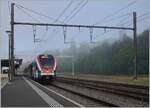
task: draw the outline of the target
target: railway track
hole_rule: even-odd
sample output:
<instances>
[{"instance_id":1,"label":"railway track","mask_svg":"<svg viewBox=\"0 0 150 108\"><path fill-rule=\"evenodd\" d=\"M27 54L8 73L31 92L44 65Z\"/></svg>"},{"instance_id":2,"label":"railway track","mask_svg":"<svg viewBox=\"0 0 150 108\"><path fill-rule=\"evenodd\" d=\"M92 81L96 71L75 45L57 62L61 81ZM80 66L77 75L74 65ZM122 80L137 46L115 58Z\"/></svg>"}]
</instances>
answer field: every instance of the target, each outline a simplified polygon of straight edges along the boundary
<instances>
[{"instance_id":1,"label":"railway track","mask_svg":"<svg viewBox=\"0 0 150 108\"><path fill-rule=\"evenodd\" d=\"M52 86L60 89L61 90L63 90L70 93L74 95L78 95L76 96L81 97L87 100L89 101L87 102L91 102L91 101L99 104L101 106L96 106L99 107L120 107L114 104L109 103L95 98L88 96L78 92L67 89L64 87L59 86L55 84L52 84ZM86 107L90 107L89 106L86 106ZM92 107L94 106L90 106L91 107ZM81 101L81 103L82 103L82 102Z\"/></svg>"},{"instance_id":2,"label":"railway track","mask_svg":"<svg viewBox=\"0 0 150 108\"><path fill-rule=\"evenodd\" d=\"M56 81L51 84L56 87L75 94L88 98L97 102L103 103L104 105L111 106L124 106L122 107L131 106L133 107L138 106L149 106L149 87L145 86L130 85L126 84L116 83L100 81L91 81L87 80L75 79L68 78L58 77Z\"/></svg>"},{"instance_id":3,"label":"railway track","mask_svg":"<svg viewBox=\"0 0 150 108\"><path fill-rule=\"evenodd\" d=\"M85 107L120 107L114 104L109 103L95 98L89 96L81 93L79 93L75 91L69 89L64 86L59 86L59 84L56 84L56 80L53 84L51 81L51 83L43 81L40 81L36 82L40 84L39 85L41 84L46 88L50 89L60 94L61 94L66 97L77 102L78 103L84 106ZM83 101L84 99L84 103Z\"/></svg>"}]
</instances>

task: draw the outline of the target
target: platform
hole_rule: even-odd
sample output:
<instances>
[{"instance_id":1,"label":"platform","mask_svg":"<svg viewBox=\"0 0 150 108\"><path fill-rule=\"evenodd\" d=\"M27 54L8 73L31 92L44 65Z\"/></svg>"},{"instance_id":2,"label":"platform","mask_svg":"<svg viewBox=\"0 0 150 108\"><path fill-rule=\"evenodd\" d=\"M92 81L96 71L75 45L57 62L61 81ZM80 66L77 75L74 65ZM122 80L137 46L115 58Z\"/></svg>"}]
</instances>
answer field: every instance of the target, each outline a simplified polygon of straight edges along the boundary
<instances>
[{"instance_id":1,"label":"platform","mask_svg":"<svg viewBox=\"0 0 150 108\"><path fill-rule=\"evenodd\" d=\"M78 106L66 100L61 97L57 96L51 92L49 92L38 86L29 79L24 77L22 77L18 76L20 77L15 77L13 81L6 84L1 90L1 101L2 107L51 107L49 106L58 107L76 107ZM50 96L53 95L53 97ZM58 99L58 103L57 101Z\"/></svg>"}]
</instances>

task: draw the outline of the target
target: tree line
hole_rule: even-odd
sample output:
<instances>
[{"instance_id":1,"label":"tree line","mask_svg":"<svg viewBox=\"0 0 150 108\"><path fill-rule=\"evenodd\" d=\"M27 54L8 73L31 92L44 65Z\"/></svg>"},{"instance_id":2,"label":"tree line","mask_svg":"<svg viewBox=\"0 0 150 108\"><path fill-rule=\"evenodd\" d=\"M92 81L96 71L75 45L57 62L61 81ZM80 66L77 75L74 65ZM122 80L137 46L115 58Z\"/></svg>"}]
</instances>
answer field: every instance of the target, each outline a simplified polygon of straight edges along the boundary
<instances>
[{"instance_id":1,"label":"tree line","mask_svg":"<svg viewBox=\"0 0 150 108\"><path fill-rule=\"evenodd\" d=\"M81 73L98 74L115 74L119 75L124 74L129 74L127 75L133 74L134 70L134 55L133 42L133 38L124 33L121 37L121 38L112 42L107 42L107 41L100 43L99 44L95 46L91 46L91 45L87 43L82 43L78 48L75 43L76 42L72 42L71 47L65 50L60 54L64 55L68 55L71 57L61 58L59 60L58 71L61 72L71 72L72 70L72 62L74 62L75 70L75 72ZM149 30L145 30L145 31L138 35L137 40L137 46L138 50L137 55L137 60L138 64L137 69L138 73L143 74L148 74L149 72Z\"/></svg>"}]
</instances>

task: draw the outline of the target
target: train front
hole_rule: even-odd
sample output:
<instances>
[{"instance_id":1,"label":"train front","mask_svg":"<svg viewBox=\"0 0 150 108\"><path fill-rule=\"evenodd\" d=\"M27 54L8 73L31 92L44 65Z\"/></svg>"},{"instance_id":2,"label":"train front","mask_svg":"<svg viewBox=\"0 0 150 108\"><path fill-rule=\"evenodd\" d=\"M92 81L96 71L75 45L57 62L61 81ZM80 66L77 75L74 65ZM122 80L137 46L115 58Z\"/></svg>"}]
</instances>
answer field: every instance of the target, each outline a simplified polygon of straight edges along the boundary
<instances>
[{"instance_id":1,"label":"train front","mask_svg":"<svg viewBox=\"0 0 150 108\"><path fill-rule=\"evenodd\" d=\"M56 77L56 61L54 57L55 56L49 55L39 55L37 58L37 64L39 68L40 74L40 75L39 79L42 80L50 80Z\"/></svg>"}]
</instances>

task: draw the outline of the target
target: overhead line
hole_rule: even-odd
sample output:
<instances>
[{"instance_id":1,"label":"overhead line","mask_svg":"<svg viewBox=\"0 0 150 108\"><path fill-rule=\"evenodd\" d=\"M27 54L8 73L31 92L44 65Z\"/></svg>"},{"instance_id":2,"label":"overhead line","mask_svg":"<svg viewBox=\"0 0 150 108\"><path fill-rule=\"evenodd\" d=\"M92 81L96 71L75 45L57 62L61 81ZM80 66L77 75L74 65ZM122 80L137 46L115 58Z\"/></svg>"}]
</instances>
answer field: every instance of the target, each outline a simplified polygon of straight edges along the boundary
<instances>
[{"instance_id":1,"label":"overhead line","mask_svg":"<svg viewBox=\"0 0 150 108\"><path fill-rule=\"evenodd\" d=\"M148 20L149 16L143 17L142 19L142 16L148 15L150 12L147 12L137 17L137 22L139 22L143 20L147 20L146 19ZM100 34L100 35L104 35L109 32L112 32L112 30L108 31L105 32ZM94 39L98 38L99 35L97 35L97 36L92 39ZM132 23L130 23L126 26L128 26L132 25ZM129 23L127 22L126 22L121 25L123 25ZM138 18L139 18L139 19L138 20Z\"/></svg>"},{"instance_id":2,"label":"overhead line","mask_svg":"<svg viewBox=\"0 0 150 108\"><path fill-rule=\"evenodd\" d=\"M143 15L137 16L140 17L145 16L150 14L150 12L146 12L146 13L141 14Z\"/></svg>"},{"instance_id":3,"label":"overhead line","mask_svg":"<svg viewBox=\"0 0 150 108\"><path fill-rule=\"evenodd\" d=\"M57 21L67 10L72 4L73 2L73 0L70 1L70 2L62 12L57 18L54 22L54 23L57 22ZM64 21L63 22L64 24Z\"/></svg>"},{"instance_id":4,"label":"overhead line","mask_svg":"<svg viewBox=\"0 0 150 108\"><path fill-rule=\"evenodd\" d=\"M11 16L11 13L10 10L11 12L9 2L8 0L8 4L9 16Z\"/></svg>"},{"instance_id":5,"label":"overhead line","mask_svg":"<svg viewBox=\"0 0 150 108\"><path fill-rule=\"evenodd\" d=\"M139 19L137 19L137 22L139 22L147 19L148 21L149 17L150 16L147 16ZM131 23L126 26L128 26L132 25L132 23Z\"/></svg>"},{"instance_id":6,"label":"overhead line","mask_svg":"<svg viewBox=\"0 0 150 108\"><path fill-rule=\"evenodd\" d=\"M85 1L83 0L82 1L78 3L74 9L68 14L70 15L67 15L63 21L64 22L77 10L75 9L79 9L77 8Z\"/></svg>"},{"instance_id":7,"label":"overhead line","mask_svg":"<svg viewBox=\"0 0 150 108\"><path fill-rule=\"evenodd\" d=\"M150 17L148 16L141 18L140 16L140 19L137 19L137 23L138 22L142 20L147 19Z\"/></svg>"},{"instance_id":8,"label":"overhead line","mask_svg":"<svg viewBox=\"0 0 150 108\"><path fill-rule=\"evenodd\" d=\"M17 6L15 6L28 16L32 18L32 19L38 21L36 22L41 22L28 13L21 8Z\"/></svg>"},{"instance_id":9,"label":"overhead line","mask_svg":"<svg viewBox=\"0 0 150 108\"><path fill-rule=\"evenodd\" d=\"M64 7L64 9L60 15L58 16L54 22L54 23L58 21L57 20L67 11L68 8L69 10L69 8L72 4L74 0L71 0L67 6L66 7L65 9ZM53 31L54 33L54 28ZM64 21L63 22L64 24ZM56 31L56 33L57 33L57 32ZM47 40L48 40L48 39L47 38Z\"/></svg>"},{"instance_id":10,"label":"overhead line","mask_svg":"<svg viewBox=\"0 0 150 108\"><path fill-rule=\"evenodd\" d=\"M147 12L137 17L137 23L140 19L141 20L142 17L142 20L144 15L145 17L144 18L145 19L149 17L149 16L145 16L147 15L149 15L150 13L150 12ZM128 23L129 22L126 22L121 25L123 25ZM133 24L131 23L129 23L130 24L126 26L129 26Z\"/></svg>"},{"instance_id":11,"label":"overhead line","mask_svg":"<svg viewBox=\"0 0 150 108\"><path fill-rule=\"evenodd\" d=\"M74 10L72 11L72 14L70 15L71 16L70 19L68 15L67 19L64 20L64 23L68 23L88 3L88 0L86 0L86 2L84 4L82 4L84 2L84 0L78 4L78 6L76 8L74 8ZM75 12L73 15L73 12ZM67 43L66 41L65 43ZM81 4L82 4L82 5ZM78 8L79 7L79 8ZM78 10L77 9L78 9ZM76 11L77 10L77 11ZM75 12L76 11L76 12ZM69 19L68 18L69 18Z\"/></svg>"},{"instance_id":12,"label":"overhead line","mask_svg":"<svg viewBox=\"0 0 150 108\"><path fill-rule=\"evenodd\" d=\"M148 21L148 17L143 17L145 18L139 19L136 21L139 22L147 19ZM99 35L101 35L101 36L106 34L107 33L112 32L112 30L108 31L107 31ZM128 26L132 25L132 23L131 23L126 26ZM95 39L99 37L97 37L97 36L93 38Z\"/></svg>"},{"instance_id":13,"label":"overhead line","mask_svg":"<svg viewBox=\"0 0 150 108\"><path fill-rule=\"evenodd\" d=\"M25 7L17 4L18 6L27 10L31 12L40 16L42 16L48 18L52 20L57 20L55 18L45 15L41 13L35 11L31 9ZM58 21L58 22L63 23L62 21ZM15 3L15 5L16 5L16 4Z\"/></svg>"},{"instance_id":14,"label":"overhead line","mask_svg":"<svg viewBox=\"0 0 150 108\"><path fill-rule=\"evenodd\" d=\"M130 3L126 6L120 9L109 15L108 15L101 20L102 21L97 22L94 24L92 25L97 25L104 21L105 20L109 18L115 14L115 15L128 7L132 6L133 5L138 1L136 0L134 0L134 1Z\"/></svg>"},{"instance_id":15,"label":"overhead line","mask_svg":"<svg viewBox=\"0 0 150 108\"><path fill-rule=\"evenodd\" d=\"M123 18L123 22L124 21L126 17L127 20L127 17L131 15L131 13L126 13L126 14L118 16L119 17L115 17L109 20L106 20L106 22L110 22L116 20L120 19L118 18Z\"/></svg>"},{"instance_id":16,"label":"overhead line","mask_svg":"<svg viewBox=\"0 0 150 108\"><path fill-rule=\"evenodd\" d=\"M77 8L78 10L78 7L85 1L83 0L82 1L78 3L74 9L68 14L70 15L67 15L63 21L64 24L65 22L76 10ZM66 9L68 7L67 5ZM57 30L56 33L58 32ZM69 4L70 4L70 3L69 2Z\"/></svg>"},{"instance_id":17,"label":"overhead line","mask_svg":"<svg viewBox=\"0 0 150 108\"><path fill-rule=\"evenodd\" d=\"M75 8L71 12L67 17L65 17L65 19L63 20L63 23L66 23L69 22L87 4L88 0L79 9L78 8L85 0L82 1L78 3L78 5L77 4ZM73 0L72 0L72 2L69 3L68 6L64 9L66 11L66 9L68 9L73 2ZM64 13L63 11L62 13ZM77 10L78 9L78 10ZM76 10L77 10L77 11ZM76 11L76 12L75 12ZM74 12L75 12L75 13ZM74 13L74 14L73 13ZM71 16L71 17L70 16ZM69 17L70 17L70 18ZM68 18L69 18L69 19ZM67 20L68 19L68 20ZM56 33L57 33L57 32Z\"/></svg>"},{"instance_id":18,"label":"overhead line","mask_svg":"<svg viewBox=\"0 0 150 108\"><path fill-rule=\"evenodd\" d=\"M72 4L74 0L71 0L64 10L62 12L55 21L56 23L57 21L67 10Z\"/></svg>"},{"instance_id":19,"label":"overhead line","mask_svg":"<svg viewBox=\"0 0 150 108\"><path fill-rule=\"evenodd\" d=\"M86 0L86 2L74 13L66 22L66 23L70 21L82 8L88 3L88 0Z\"/></svg>"}]
</instances>

